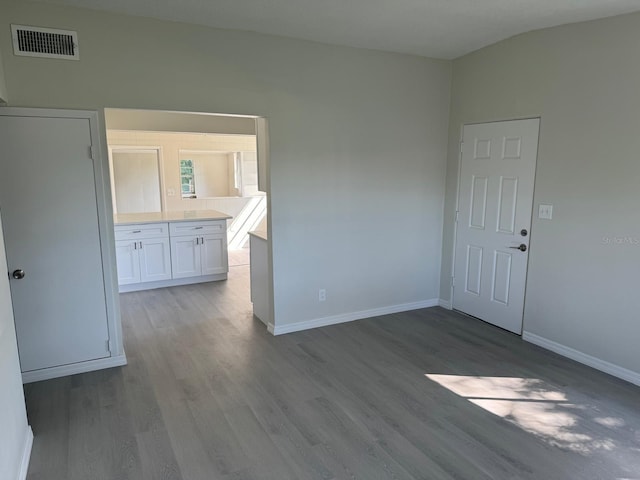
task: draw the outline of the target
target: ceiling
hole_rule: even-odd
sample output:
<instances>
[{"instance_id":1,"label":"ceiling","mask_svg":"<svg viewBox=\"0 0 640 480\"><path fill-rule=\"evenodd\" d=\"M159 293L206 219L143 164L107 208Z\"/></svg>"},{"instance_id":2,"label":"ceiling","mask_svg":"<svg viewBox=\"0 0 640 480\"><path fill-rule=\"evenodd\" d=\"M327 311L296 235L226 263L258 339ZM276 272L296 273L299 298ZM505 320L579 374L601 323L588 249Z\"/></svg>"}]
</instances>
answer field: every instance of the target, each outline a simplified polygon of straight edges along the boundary
<instances>
[{"instance_id":1,"label":"ceiling","mask_svg":"<svg viewBox=\"0 0 640 480\"><path fill-rule=\"evenodd\" d=\"M43 0L47 2L223 28L259 32L341 45L420 55L435 58L452 59L514 35L536 29L617 15L640 10L640 0Z\"/></svg>"}]
</instances>

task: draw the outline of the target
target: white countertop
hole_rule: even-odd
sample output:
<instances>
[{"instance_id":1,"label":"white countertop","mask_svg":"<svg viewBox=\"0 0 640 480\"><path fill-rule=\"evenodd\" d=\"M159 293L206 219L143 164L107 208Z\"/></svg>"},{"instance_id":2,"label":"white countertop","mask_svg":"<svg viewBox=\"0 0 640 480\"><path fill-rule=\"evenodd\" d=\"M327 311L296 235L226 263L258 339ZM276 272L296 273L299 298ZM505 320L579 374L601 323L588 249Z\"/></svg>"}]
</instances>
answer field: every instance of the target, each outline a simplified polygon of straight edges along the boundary
<instances>
[{"instance_id":1,"label":"white countertop","mask_svg":"<svg viewBox=\"0 0 640 480\"><path fill-rule=\"evenodd\" d=\"M118 214L114 215L114 225L140 224L150 223L171 222L202 221L209 220L224 220L232 218L230 215L213 210L194 210L190 211L172 211L166 212L138 213Z\"/></svg>"},{"instance_id":2,"label":"white countertop","mask_svg":"<svg viewBox=\"0 0 640 480\"><path fill-rule=\"evenodd\" d=\"M262 230L254 230L256 231L252 231L248 232L249 234L257 238L259 238L266 241L268 240L267 232Z\"/></svg>"}]
</instances>

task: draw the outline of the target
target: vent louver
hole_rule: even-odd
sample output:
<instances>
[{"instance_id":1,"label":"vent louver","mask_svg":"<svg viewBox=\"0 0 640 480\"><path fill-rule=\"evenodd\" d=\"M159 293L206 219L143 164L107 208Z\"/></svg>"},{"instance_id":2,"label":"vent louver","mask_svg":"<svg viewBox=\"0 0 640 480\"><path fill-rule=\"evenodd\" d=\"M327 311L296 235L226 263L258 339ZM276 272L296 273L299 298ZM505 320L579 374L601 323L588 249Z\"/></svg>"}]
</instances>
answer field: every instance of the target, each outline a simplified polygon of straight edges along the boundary
<instances>
[{"instance_id":1,"label":"vent louver","mask_svg":"<svg viewBox=\"0 0 640 480\"><path fill-rule=\"evenodd\" d=\"M39 27L26 26L20 25L11 25L12 31L14 51L14 55L75 60L79 60L79 52L77 38L77 32Z\"/></svg>"}]
</instances>

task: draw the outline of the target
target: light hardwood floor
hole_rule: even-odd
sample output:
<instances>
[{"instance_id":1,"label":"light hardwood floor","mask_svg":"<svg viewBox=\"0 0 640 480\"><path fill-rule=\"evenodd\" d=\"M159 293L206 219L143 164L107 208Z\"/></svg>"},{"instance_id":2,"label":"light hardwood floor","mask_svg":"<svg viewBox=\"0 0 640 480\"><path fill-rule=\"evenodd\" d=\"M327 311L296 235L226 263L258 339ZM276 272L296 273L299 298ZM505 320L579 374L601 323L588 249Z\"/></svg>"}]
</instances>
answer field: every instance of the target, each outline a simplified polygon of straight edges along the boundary
<instances>
[{"instance_id":1,"label":"light hardwood floor","mask_svg":"<svg viewBox=\"0 0 640 480\"><path fill-rule=\"evenodd\" d=\"M533 346L508 333L475 320L437 308L392 315L272 338L250 312L248 267L232 267L228 281L124 294L120 296L129 366L26 385L26 399L35 438L29 480L167 479L208 480L364 479L640 479L640 389Z\"/></svg>"}]
</instances>

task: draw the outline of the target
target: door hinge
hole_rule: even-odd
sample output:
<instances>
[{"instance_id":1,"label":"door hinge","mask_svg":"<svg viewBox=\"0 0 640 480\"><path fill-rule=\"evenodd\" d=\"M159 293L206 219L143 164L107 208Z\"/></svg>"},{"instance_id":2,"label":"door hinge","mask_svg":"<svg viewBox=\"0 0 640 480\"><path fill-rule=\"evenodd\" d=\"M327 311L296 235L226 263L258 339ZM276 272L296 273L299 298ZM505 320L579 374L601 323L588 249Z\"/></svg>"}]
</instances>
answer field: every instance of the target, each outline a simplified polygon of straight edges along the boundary
<instances>
[{"instance_id":1,"label":"door hinge","mask_svg":"<svg viewBox=\"0 0 640 480\"><path fill-rule=\"evenodd\" d=\"M453 275L451 278L451 286L454 287L455 287L455 278Z\"/></svg>"},{"instance_id":2,"label":"door hinge","mask_svg":"<svg viewBox=\"0 0 640 480\"><path fill-rule=\"evenodd\" d=\"M89 148L89 157L93 160L95 160L97 156L97 153L95 148L94 145L91 145L87 148Z\"/></svg>"},{"instance_id":3,"label":"door hinge","mask_svg":"<svg viewBox=\"0 0 640 480\"><path fill-rule=\"evenodd\" d=\"M105 347L107 352L111 353L111 342L110 340L106 340L105 343Z\"/></svg>"},{"instance_id":4,"label":"door hinge","mask_svg":"<svg viewBox=\"0 0 640 480\"><path fill-rule=\"evenodd\" d=\"M458 223L459 217L459 211L456 211L455 214L455 223Z\"/></svg>"},{"instance_id":5,"label":"door hinge","mask_svg":"<svg viewBox=\"0 0 640 480\"><path fill-rule=\"evenodd\" d=\"M460 144L460 154L461 156L463 152L464 142L461 141Z\"/></svg>"}]
</instances>

